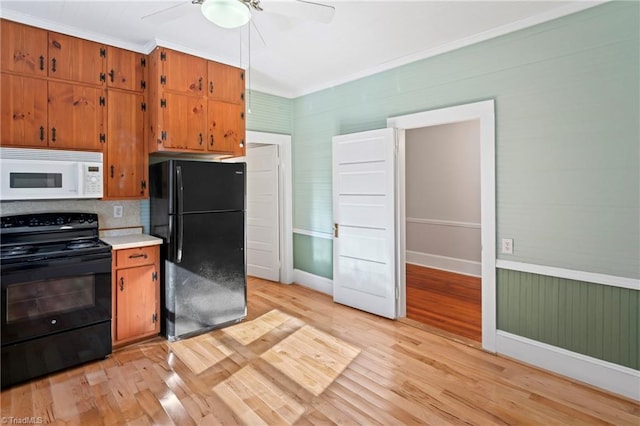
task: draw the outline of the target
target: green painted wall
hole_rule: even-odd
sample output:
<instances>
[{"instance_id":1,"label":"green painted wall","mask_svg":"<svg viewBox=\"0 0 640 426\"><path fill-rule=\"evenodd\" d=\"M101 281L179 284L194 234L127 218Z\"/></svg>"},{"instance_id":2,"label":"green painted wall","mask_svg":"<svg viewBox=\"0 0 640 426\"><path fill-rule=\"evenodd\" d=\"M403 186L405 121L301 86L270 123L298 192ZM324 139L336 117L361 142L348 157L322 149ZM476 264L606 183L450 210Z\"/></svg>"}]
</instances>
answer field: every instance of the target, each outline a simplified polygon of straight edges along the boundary
<instances>
[{"instance_id":1,"label":"green painted wall","mask_svg":"<svg viewBox=\"0 0 640 426\"><path fill-rule=\"evenodd\" d=\"M295 99L293 103L294 228L326 233L332 230L331 171L331 136L385 127L387 117L487 99L496 100L497 238L514 238L515 255L498 255L504 259L640 279L640 124L640 45L640 4L636 2L610 2L579 13L329 89ZM316 268L308 250L297 244L295 267L309 272ZM331 258L331 245L325 244L327 253L320 258Z\"/></svg>"},{"instance_id":2,"label":"green painted wall","mask_svg":"<svg viewBox=\"0 0 640 426\"><path fill-rule=\"evenodd\" d=\"M247 130L271 133L291 134L292 130L292 122L293 100L256 91L248 91L245 103L247 114Z\"/></svg>"},{"instance_id":3,"label":"green painted wall","mask_svg":"<svg viewBox=\"0 0 640 426\"><path fill-rule=\"evenodd\" d=\"M293 243L295 248L294 253L294 267L312 274L332 279L332 245L333 241L330 239L316 238L301 234L294 233L293 238Z\"/></svg>"},{"instance_id":4,"label":"green painted wall","mask_svg":"<svg viewBox=\"0 0 640 426\"><path fill-rule=\"evenodd\" d=\"M569 350L638 370L640 370L640 291L533 274L499 269L497 275L498 329Z\"/></svg>"}]
</instances>

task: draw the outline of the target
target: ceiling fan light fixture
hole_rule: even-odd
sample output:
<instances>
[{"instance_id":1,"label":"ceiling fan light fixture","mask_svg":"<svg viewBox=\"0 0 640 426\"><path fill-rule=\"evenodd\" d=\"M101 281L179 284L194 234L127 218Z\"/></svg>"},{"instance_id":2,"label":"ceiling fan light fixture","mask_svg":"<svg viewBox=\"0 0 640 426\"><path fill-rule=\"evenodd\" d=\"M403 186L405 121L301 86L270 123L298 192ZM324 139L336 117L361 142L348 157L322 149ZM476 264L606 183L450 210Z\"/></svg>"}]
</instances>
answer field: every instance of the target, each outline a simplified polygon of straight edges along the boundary
<instances>
[{"instance_id":1,"label":"ceiling fan light fixture","mask_svg":"<svg viewBox=\"0 0 640 426\"><path fill-rule=\"evenodd\" d=\"M245 3L238 0L206 0L202 3L201 10L206 19L223 28L235 28L240 27L248 23L251 17L251 14L249 9Z\"/></svg>"}]
</instances>

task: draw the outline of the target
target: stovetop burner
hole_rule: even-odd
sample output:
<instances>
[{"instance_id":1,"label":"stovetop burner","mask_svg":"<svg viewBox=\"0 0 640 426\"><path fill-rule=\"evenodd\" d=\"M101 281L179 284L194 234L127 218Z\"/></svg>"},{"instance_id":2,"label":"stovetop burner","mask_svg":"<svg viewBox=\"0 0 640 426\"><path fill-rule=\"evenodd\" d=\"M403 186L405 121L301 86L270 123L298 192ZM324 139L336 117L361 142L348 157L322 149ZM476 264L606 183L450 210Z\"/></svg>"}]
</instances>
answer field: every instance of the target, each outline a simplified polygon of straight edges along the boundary
<instances>
[{"instance_id":1,"label":"stovetop burner","mask_svg":"<svg viewBox=\"0 0 640 426\"><path fill-rule=\"evenodd\" d=\"M68 250L77 250L81 249L97 247L99 246L99 242L97 241L81 241L79 242L71 242L66 245L65 249Z\"/></svg>"},{"instance_id":2,"label":"stovetop burner","mask_svg":"<svg viewBox=\"0 0 640 426\"><path fill-rule=\"evenodd\" d=\"M98 218L96 214L88 213L38 213L34 214L2 217L0 229L0 260L4 263L16 264L20 262L30 262L38 260L91 255L102 253L110 253L111 246L99 240L98 233Z\"/></svg>"},{"instance_id":3,"label":"stovetop burner","mask_svg":"<svg viewBox=\"0 0 640 426\"><path fill-rule=\"evenodd\" d=\"M17 246L2 248L0 251L0 258L4 258L8 257L24 255L34 253L37 249L32 245L26 245L24 246Z\"/></svg>"}]
</instances>

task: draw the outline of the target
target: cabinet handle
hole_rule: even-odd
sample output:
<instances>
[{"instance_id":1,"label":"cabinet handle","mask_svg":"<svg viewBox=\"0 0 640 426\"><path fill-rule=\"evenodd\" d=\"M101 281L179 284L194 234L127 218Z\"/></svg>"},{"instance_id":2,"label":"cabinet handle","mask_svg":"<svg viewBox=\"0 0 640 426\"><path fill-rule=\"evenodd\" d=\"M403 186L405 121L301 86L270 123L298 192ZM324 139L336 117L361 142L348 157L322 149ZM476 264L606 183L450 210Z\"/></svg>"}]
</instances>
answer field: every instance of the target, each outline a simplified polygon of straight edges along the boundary
<instances>
[{"instance_id":1,"label":"cabinet handle","mask_svg":"<svg viewBox=\"0 0 640 426\"><path fill-rule=\"evenodd\" d=\"M43 126L41 126L40 129L40 140L43 141L44 141L44 130L45 130Z\"/></svg>"},{"instance_id":2,"label":"cabinet handle","mask_svg":"<svg viewBox=\"0 0 640 426\"><path fill-rule=\"evenodd\" d=\"M203 88L203 79L201 76L199 79L199 91L202 92Z\"/></svg>"},{"instance_id":3,"label":"cabinet handle","mask_svg":"<svg viewBox=\"0 0 640 426\"><path fill-rule=\"evenodd\" d=\"M52 72L56 72L56 68L57 60L54 58L53 57L51 61L52 63Z\"/></svg>"},{"instance_id":4,"label":"cabinet handle","mask_svg":"<svg viewBox=\"0 0 640 426\"><path fill-rule=\"evenodd\" d=\"M199 145L203 145L203 136L201 132L199 135Z\"/></svg>"},{"instance_id":5,"label":"cabinet handle","mask_svg":"<svg viewBox=\"0 0 640 426\"><path fill-rule=\"evenodd\" d=\"M210 93L213 93L214 89L214 83L212 82L211 81L209 87Z\"/></svg>"},{"instance_id":6,"label":"cabinet handle","mask_svg":"<svg viewBox=\"0 0 640 426\"><path fill-rule=\"evenodd\" d=\"M210 146L213 146L214 144L214 135L212 135L214 134L210 135Z\"/></svg>"},{"instance_id":7,"label":"cabinet handle","mask_svg":"<svg viewBox=\"0 0 640 426\"><path fill-rule=\"evenodd\" d=\"M114 165L111 165L110 168L110 177L113 178L114 178Z\"/></svg>"},{"instance_id":8,"label":"cabinet handle","mask_svg":"<svg viewBox=\"0 0 640 426\"><path fill-rule=\"evenodd\" d=\"M55 143L56 141L56 129L55 127L51 129L52 135L51 141Z\"/></svg>"},{"instance_id":9,"label":"cabinet handle","mask_svg":"<svg viewBox=\"0 0 640 426\"><path fill-rule=\"evenodd\" d=\"M44 58L45 60L44 56L41 55L39 58L40 60L40 70L44 70Z\"/></svg>"},{"instance_id":10,"label":"cabinet handle","mask_svg":"<svg viewBox=\"0 0 640 426\"><path fill-rule=\"evenodd\" d=\"M145 259L147 258L147 254L145 253L141 253L139 254L134 254L129 256L129 259L143 258Z\"/></svg>"},{"instance_id":11,"label":"cabinet handle","mask_svg":"<svg viewBox=\"0 0 640 426\"><path fill-rule=\"evenodd\" d=\"M121 293L124 289L124 279L122 276L120 279L120 285L119 283L120 289Z\"/></svg>"},{"instance_id":12,"label":"cabinet handle","mask_svg":"<svg viewBox=\"0 0 640 426\"><path fill-rule=\"evenodd\" d=\"M110 80L113 84L114 80L114 77L115 73L113 69L107 74L109 74Z\"/></svg>"}]
</instances>

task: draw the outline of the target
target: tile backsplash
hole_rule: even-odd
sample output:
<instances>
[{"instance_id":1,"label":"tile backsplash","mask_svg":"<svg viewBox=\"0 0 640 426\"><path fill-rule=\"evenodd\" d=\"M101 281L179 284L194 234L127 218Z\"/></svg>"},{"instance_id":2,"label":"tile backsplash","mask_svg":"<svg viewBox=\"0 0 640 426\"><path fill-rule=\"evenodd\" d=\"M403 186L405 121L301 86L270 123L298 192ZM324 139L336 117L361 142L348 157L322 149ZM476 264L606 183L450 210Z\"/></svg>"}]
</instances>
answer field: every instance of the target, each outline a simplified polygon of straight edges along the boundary
<instances>
[{"instance_id":1,"label":"tile backsplash","mask_svg":"<svg viewBox=\"0 0 640 426\"><path fill-rule=\"evenodd\" d=\"M117 201L87 200L39 200L37 201L10 201L0 202L0 214L3 216L32 213L49 212L78 212L97 213L99 222L100 229L120 228L141 226L140 201L136 200L130 201L121 200ZM122 206L123 213L121 218L114 218L114 206Z\"/></svg>"}]
</instances>

